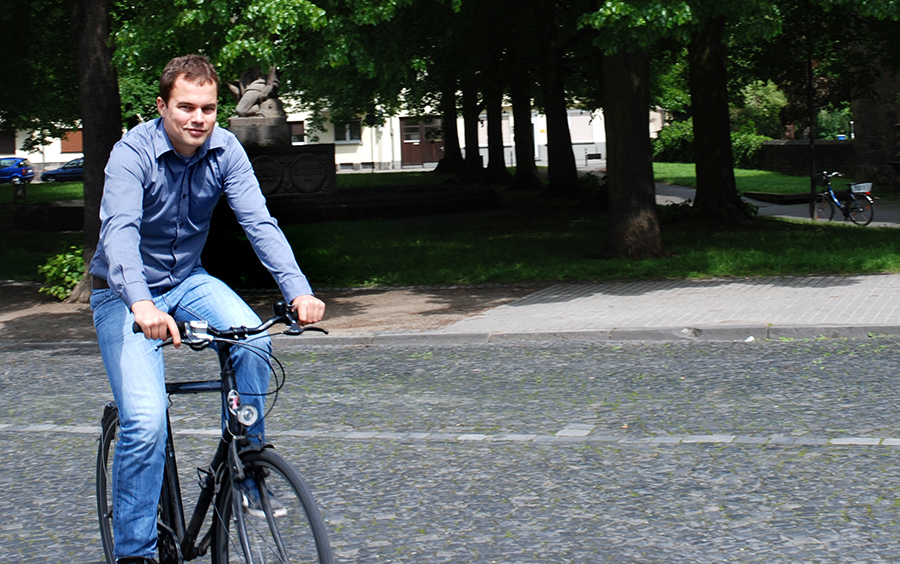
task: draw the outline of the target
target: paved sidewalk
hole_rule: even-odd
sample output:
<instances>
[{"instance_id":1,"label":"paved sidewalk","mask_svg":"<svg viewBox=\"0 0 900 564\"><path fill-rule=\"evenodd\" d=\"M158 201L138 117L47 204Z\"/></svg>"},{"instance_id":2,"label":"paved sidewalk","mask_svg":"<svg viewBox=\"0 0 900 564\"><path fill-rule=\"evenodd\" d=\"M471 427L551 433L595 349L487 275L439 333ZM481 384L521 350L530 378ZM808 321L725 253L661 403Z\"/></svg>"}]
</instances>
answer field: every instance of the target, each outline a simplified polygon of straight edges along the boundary
<instances>
[{"instance_id":1,"label":"paved sidewalk","mask_svg":"<svg viewBox=\"0 0 900 564\"><path fill-rule=\"evenodd\" d=\"M431 333L442 337L463 336L501 340L520 339L525 337L614 339L701 339L734 340L831 337L848 337L900 333L900 274L887 275L759 278L739 280L683 280L586 284L558 284Z\"/></svg>"}]
</instances>

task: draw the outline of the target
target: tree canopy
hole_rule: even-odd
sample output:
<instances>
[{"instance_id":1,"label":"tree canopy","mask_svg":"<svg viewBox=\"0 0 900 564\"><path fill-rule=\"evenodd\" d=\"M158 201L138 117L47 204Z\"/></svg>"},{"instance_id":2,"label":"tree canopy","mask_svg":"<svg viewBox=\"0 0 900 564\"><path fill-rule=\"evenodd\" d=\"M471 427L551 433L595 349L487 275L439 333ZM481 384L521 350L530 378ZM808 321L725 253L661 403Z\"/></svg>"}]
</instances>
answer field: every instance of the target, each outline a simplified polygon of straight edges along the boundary
<instances>
[{"instance_id":1,"label":"tree canopy","mask_svg":"<svg viewBox=\"0 0 900 564\"><path fill-rule=\"evenodd\" d=\"M632 179L645 177L650 161L644 141L626 134L630 129L646 133L646 121L638 116L659 103L677 117L692 118L697 138L718 140L697 151L698 176L711 177L698 192L698 205L733 206L736 199L727 171L732 165L731 155L717 150L728 146L729 105L750 106L771 85L788 98L780 118L801 120L807 69L813 68L816 104L841 103L866 95L882 74L900 69L899 0L606 0L601 3L590 0L261 0L148 0L138 3L111 0L111 45L125 124L153 117L156 80L169 58L190 52L208 55L225 81L236 79L247 67L278 67L283 97L313 111L327 110L335 121L366 115L375 121L404 110L414 115L441 112L452 118L458 113L471 120L487 109L490 123L502 98L512 99L521 117L534 105L548 116L551 190L556 194L577 195L578 187L565 112L567 108L614 111L630 117L610 130L608 143L621 145L618 150L639 151L627 170L611 176L610 190L626 197L636 189ZM17 86L0 92L0 127L39 131L37 138L73 125L90 107L79 110L75 101L74 38L69 36L67 2L60 0L5 1L0 20L5 26L0 46L18 60L24 77ZM642 197L640 206L626 210L625 220L645 221L654 203ZM631 80L635 98L620 100L619 80ZM757 98L748 97L748 87L756 88Z\"/></svg>"}]
</instances>

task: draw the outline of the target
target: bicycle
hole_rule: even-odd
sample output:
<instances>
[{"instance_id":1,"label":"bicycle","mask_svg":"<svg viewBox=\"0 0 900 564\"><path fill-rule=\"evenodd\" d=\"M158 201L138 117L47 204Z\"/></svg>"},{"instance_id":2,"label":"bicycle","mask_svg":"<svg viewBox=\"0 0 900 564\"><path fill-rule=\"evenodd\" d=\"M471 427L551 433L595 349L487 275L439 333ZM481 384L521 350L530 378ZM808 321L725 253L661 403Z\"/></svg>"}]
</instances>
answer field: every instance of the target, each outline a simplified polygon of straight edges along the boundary
<instances>
[{"instance_id":1,"label":"bicycle","mask_svg":"<svg viewBox=\"0 0 900 564\"><path fill-rule=\"evenodd\" d=\"M180 564L211 552L212 564L288 562L332 564L333 558L324 521L310 490L296 470L268 444L255 446L245 437L246 429L263 416L252 404L241 404L229 352L234 345L254 349L248 338L264 332L277 323L283 323L289 327L284 334L297 335L310 330L328 333L324 328L299 326L284 301L273 305L274 316L254 328L238 327L218 331L202 320L179 324L183 344L200 351L215 342L221 369L219 380L166 382L166 391L170 398L175 395L220 392L225 422L216 451L208 467L197 469L200 491L194 511L186 524L175 454L171 420L167 411L167 441L162 489L158 506L158 552L160 564ZM116 564L113 552L111 463L113 459L118 426L118 409L113 401L104 408L97 462L96 486L101 537L107 564ZM248 515L241 485L247 477L256 484L262 510ZM284 367L271 355L270 363L276 376L275 398L284 383ZM197 541L212 506L211 523L204 536Z\"/></svg>"},{"instance_id":2,"label":"bicycle","mask_svg":"<svg viewBox=\"0 0 900 564\"><path fill-rule=\"evenodd\" d=\"M846 220L850 220L857 225L866 226L874 219L874 202L871 196L872 183L856 183L848 184L849 189L842 202L832 188L831 178L844 176L838 172L823 172L818 177L818 183L825 188L816 194L810 202L810 216L813 221L832 221L836 208L840 210Z\"/></svg>"}]
</instances>

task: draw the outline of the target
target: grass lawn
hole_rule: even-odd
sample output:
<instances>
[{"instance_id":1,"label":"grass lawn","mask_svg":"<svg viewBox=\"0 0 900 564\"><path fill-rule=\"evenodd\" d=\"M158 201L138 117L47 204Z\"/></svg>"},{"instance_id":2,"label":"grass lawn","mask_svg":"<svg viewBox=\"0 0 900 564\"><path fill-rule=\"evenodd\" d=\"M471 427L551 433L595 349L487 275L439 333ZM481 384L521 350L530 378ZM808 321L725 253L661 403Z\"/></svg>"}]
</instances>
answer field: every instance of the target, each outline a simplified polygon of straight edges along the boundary
<instances>
[{"instance_id":1,"label":"grass lawn","mask_svg":"<svg viewBox=\"0 0 900 564\"><path fill-rule=\"evenodd\" d=\"M806 193L810 192L810 180L808 176L797 177L766 171L742 169L735 169L735 181L739 193L752 192L760 192L784 194ZM654 174L657 181L684 186L696 187L694 164L674 163L654 163ZM853 181L848 178L838 178L833 184L835 190L846 189L845 184Z\"/></svg>"},{"instance_id":2,"label":"grass lawn","mask_svg":"<svg viewBox=\"0 0 900 564\"><path fill-rule=\"evenodd\" d=\"M628 279L728 277L889 272L900 271L900 238L896 229L823 224L758 217L751 223L722 230L691 219L689 210L668 207L661 210L663 243L668 255L661 258L643 260L603 259L606 217L581 202L542 199L535 195L505 192L502 210L387 220L348 221L283 226L302 267L316 287L348 287ZM39 280L36 270L47 258L81 242L81 233L6 232L0 251L0 279ZM224 249L228 271L215 273L240 287L272 288L273 283L267 274L256 275L260 268L245 241L231 240L221 243L213 237L210 245L217 243ZM736 172L745 190L770 191L762 188L783 185L784 191L807 191L809 181L756 171ZM657 180L691 186L693 182L693 165L663 165L656 165ZM362 182L368 179L395 185L404 178L388 173L339 174L340 181ZM69 196L72 185L60 184L49 187ZM430 181L437 177L424 173L396 173L400 175L421 174ZM6 194L8 186L0 188L0 197Z\"/></svg>"},{"instance_id":3,"label":"grass lawn","mask_svg":"<svg viewBox=\"0 0 900 564\"><path fill-rule=\"evenodd\" d=\"M533 281L585 281L611 279L693 278L888 272L900 270L900 237L895 229L816 224L758 217L752 224L727 230L711 229L692 221L675 221L662 225L663 241L669 256L647 260L602 259L606 225L605 217L570 202L550 202L520 197L502 211L385 221L361 221L288 226L284 229L310 279L318 286L382 286L428 284L458 284Z\"/></svg>"},{"instance_id":4,"label":"grass lawn","mask_svg":"<svg viewBox=\"0 0 900 564\"><path fill-rule=\"evenodd\" d=\"M27 203L40 203L54 201L83 199L83 182L63 182L61 183L31 183L27 185ZM0 184L0 204L8 204L12 203L13 195L13 188L11 184Z\"/></svg>"}]
</instances>

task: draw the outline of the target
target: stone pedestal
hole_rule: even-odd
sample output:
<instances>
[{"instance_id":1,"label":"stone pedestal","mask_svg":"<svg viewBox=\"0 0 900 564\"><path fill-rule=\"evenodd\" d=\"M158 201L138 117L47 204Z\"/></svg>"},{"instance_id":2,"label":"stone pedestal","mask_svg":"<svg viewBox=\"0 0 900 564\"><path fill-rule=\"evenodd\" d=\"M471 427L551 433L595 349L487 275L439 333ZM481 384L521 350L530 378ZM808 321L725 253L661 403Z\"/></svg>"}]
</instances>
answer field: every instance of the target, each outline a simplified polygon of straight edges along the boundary
<instances>
[{"instance_id":1,"label":"stone pedestal","mask_svg":"<svg viewBox=\"0 0 900 564\"><path fill-rule=\"evenodd\" d=\"M333 144L314 144L293 146L289 144L285 146L244 146L247 152L263 193L271 201L284 197L301 198L334 196L336 189L336 179Z\"/></svg>"},{"instance_id":2,"label":"stone pedestal","mask_svg":"<svg viewBox=\"0 0 900 564\"><path fill-rule=\"evenodd\" d=\"M277 117L233 117L229 119L229 130L235 135L245 148L255 147L291 146L291 128L284 116Z\"/></svg>"}]
</instances>

